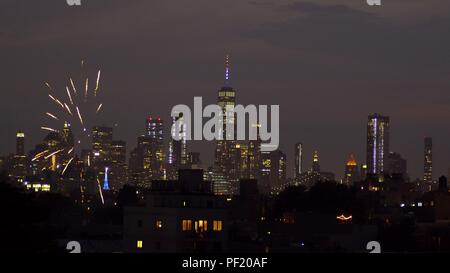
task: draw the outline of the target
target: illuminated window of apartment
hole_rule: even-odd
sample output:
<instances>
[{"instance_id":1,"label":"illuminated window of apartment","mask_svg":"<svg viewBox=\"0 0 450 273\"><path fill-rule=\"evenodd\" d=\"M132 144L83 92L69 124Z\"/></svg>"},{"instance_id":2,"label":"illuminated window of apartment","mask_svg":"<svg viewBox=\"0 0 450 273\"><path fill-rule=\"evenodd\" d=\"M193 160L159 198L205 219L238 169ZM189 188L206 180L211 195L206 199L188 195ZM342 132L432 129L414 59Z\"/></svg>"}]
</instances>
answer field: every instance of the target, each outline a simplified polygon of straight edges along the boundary
<instances>
[{"instance_id":1,"label":"illuminated window of apartment","mask_svg":"<svg viewBox=\"0 0 450 273\"><path fill-rule=\"evenodd\" d=\"M198 232L206 232L207 230L207 220L197 220L199 221L195 221L195 231Z\"/></svg>"},{"instance_id":2,"label":"illuminated window of apartment","mask_svg":"<svg viewBox=\"0 0 450 273\"><path fill-rule=\"evenodd\" d=\"M192 220L182 220L182 231L191 231L192 229Z\"/></svg>"},{"instance_id":3,"label":"illuminated window of apartment","mask_svg":"<svg viewBox=\"0 0 450 273\"><path fill-rule=\"evenodd\" d=\"M220 220L214 220L213 223L213 230L216 231L222 231L222 221Z\"/></svg>"},{"instance_id":4,"label":"illuminated window of apartment","mask_svg":"<svg viewBox=\"0 0 450 273\"><path fill-rule=\"evenodd\" d=\"M142 240L138 240L137 243L137 248L139 249L143 248L143 241Z\"/></svg>"},{"instance_id":5,"label":"illuminated window of apartment","mask_svg":"<svg viewBox=\"0 0 450 273\"><path fill-rule=\"evenodd\" d=\"M162 229L163 224L162 221L163 220L156 220L155 224L155 228L158 229Z\"/></svg>"}]
</instances>

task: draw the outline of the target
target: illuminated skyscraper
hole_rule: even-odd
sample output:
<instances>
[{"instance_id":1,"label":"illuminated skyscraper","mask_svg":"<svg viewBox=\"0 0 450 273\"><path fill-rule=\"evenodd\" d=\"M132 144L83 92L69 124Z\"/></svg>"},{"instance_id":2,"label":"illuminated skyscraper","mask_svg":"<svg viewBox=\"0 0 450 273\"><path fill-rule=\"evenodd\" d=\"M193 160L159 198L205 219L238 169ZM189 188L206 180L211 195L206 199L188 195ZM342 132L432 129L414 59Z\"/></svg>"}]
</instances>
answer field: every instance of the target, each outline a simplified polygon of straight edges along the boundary
<instances>
[{"instance_id":1,"label":"illuminated skyscraper","mask_svg":"<svg viewBox=\"0 0 450 273\"><path fill-rule=\"evenodd\" d=\"M24 133L19 131L16 135L16 155L20 156L24 156L25 154L25 135Z\"/></svg>"},{"instance_id":2,"label":"illuminated skyscraper","mask_svg":"<svg viewBox=\"0 0 450 273\"><path fill-rule=\"evenodd\" d=\"M63 148L69 150L73 148L74 146L74 139L70 124L66 122L65 122L63 128L61 132L61 148ZM63 153L60 155L61 159L62 165L66 165L71 159L73 154Z\"/></svg>"},{"instance_id":3,"label":"illuminated skyscraper","mask_svg":"<svg viewBox=\"0 0 450 273\"><path fill-rule=\"evenodd\" d=\"M301 143L296 143L295 146L295 178L299 178L303 170L302 169L303 157L302 152L303 154L303 144Z\"/></svg>"},{"instance_id":4,"label":"illuminated skyscraper","mask_svg":"<svg viewBox=\"0 0 450 273\"><path fill-rule=\"evenodd\" d=\"M66 148L73 147L74 145L74 139L70 124L66 122L65 121L63 129L61 132L61 136L63 143L63 144Z\"/></svg>"},{"instance_id":5,"label":"illuminated skyscraper","mask_svg":"<svg viewBox=\"0 0 450 273\"><path fill-rule=\"evenodd\" d=\"M117 141L112 141L111 150L111 160L113 164L122 164L126 163L126 142L121 140L115 140Z\"/></svg>"},{"instance_id":6,"label":"illuminated skyscraper","mask_svg":"<svg viewBox=\"0 0 450 273\"><path fill-rule=\"evenodd\" d=\"M380 182L383 180L383 175L386 171L387 158L389 154L389 126L390 120L388 116L383 116L376 113L368 116L367 131L367 158L368 174L377 175Z\"/></svg>"},{"instance_id":7,"label":"illuminated skyscraper","mask_svg":"<svg viewBox=\"0 0 450 273\"><path fill-rule=\"evenodd\" d=\"M22 132L17 132L16 137L16 153L13 157L13 164L12 174L18 183L19 182L23 182L25 177L27 173L27 158L25 155L25 134Z\"/></svg>"},{"instance_id":8,"label":"illuminated skyscraper","mask_svg":"<svg viewBox=\"0 0 450 273\"><path fill-rule=\"evenodd\" d=\"M118 140L119 141L113 141L111 147L111 164L109 184L109 188L116 189L120 189L128 180L127 172L126 155L126 142Z\"/></svg>"},{"instance_id":9,"label":"illuminated skyscraper","mask_svg":"<svg viewBox=\"0 0 450 273\"><path fill-rule=\"evenodd\" d=\"M92 152L94 157L93 159L94 165L99 166L97 167L103 168L105 164L109 163L111 159L111 147L113 139L113 128L109 127L101 126L94 126L92 134Z\"/></svg>"},{"instance_id":10,"label":"illuminated skyscraper","mask_svg":"<svg viewBox=\"0 0 450 273\"><path fill-rule=\"evenodd\" d=\"M178 117L173 117L173 125L177 122L181 125L177 128L172 125L171 132L171 136L169 140L169 143L167 157L167 165L166 169L167 173L167 178L173 180L177 180L178 170L182 168L188 164L187 140L186 139L186 129L184 126L182 114ZM174 140L179 139L181 140Z\"/></svg>"},{"instance_id":11,"label":"illuminated skyscraper","mask_svg":"<svg viewBox=\"0 0 450 273\"><path fill-rule=\"evenodd\" d=\"M432 138L430 137L425 137L424 140L424 167L423 182L428 185L428 184L431 185L433 181L432 162Z\"/></svg>"},{"instance_id":12,"label":"illuminated skyscraper","mask_svg":"<svg viewBox=\"0 0 450 273\"><path fill-rule=\"evenodd\" d=\"M237 143L236 146L236 161L237 175L239 179L248 179L249 175L249 148L247 143L243 142L241 143Z\"/></svg>"},{"instance_id":13,"label":"illuminated skyscraper","mask_svg":"<svg viewBox=\"0 0 450 273\"><path fill-rule=\"evenodd\" d=\"M164 152L164 126L163 121L160 117L156 118L148 117L146 121L146 136L149 137L150 143L150 165L152 173L152 179L164 179L164 161L165 157Z\"/></svg>"},{"instance_id":14,"label":"illuminated skyscraper","mask_svg":"<svg viewBox=\"0 0 450 273\"><path fill-rule=\"evenodd\" d=\"M311 169L313 172L320 173L320 167L319 158L319 154L317 150L315 150L313 156L312 168Z\"/></svg>"},{"instance_id":15,"label":"illuminated skyscraper","mask_svg":"<svg viewBox=\"0 0 450 273\"><path fill-rule=\"evenodd\" d=\"M359 181L360 179L360 177L357 163L353 155L354 154L351 154L349 159L346 164L345 168L344 179L343 179L345 184L349 185L353 185L353 183Z\"/></svg>"},{"instance_id":16,"label":"illuminated skyscraper","mask_svg":"<svg viewBox=\"0 0 450 273\"><path fill-rule=\"evenodd\" d=\"M250 140L248 143L248 174L249 174L247 178L250 179L260 179L261 173L261 141L259 138L259 134L257 140Z\"/></svg>"},{"instance_id":17,"label":"illuminated skyscraper","mask_svg":"<svg viewBox=\"0 0 450 273\"><path fill-rule=\"evenodd\" d=\"M280 150L269 152L264 152L261 154L262 158L261 180L260 184L260 188L264 193L275 192L280 192L283 188L286 182L286 155Z\"/></svg>"},{"instance_id":18,"label":"illuminated skyscraper","mask_svg":"<svg viewBox=\"0 0 450 273\"><path fill-rule=\"evenodd\" d=\"M226 124L230 124L231 126L235 126L235 117L233 113L227 113L226 108L228 106L235 106L236 102L236 92L233 88L229 86L230 72L230 66L229 57L227 54L225 61L225 84L218 92L218 105L222 108L223 116L222 121L223 127L219 129L223 137L223 140L218 140L216 144L215 155L215 169L224 175L229 182L233 183L237 182L236 153L236 140L226 140L231 138L236 139L226 129Z\"/></svg>"}]
</instances>

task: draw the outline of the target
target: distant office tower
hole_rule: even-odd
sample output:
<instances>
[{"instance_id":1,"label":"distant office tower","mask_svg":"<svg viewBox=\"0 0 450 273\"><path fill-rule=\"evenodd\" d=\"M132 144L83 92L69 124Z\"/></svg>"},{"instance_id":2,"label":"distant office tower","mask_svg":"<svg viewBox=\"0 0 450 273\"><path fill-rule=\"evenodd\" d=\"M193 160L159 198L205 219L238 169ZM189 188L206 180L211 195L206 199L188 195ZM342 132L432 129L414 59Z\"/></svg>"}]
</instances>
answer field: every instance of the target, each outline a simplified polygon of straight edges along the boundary
<instances>
[{"instance_id":1,"label":"distant office tower","mask_svg":"<svg viewBox=\"0 0 450 273\"><path fill-rule=\"evenodd\" d=\"M110 161L111 157L111 146L113 139L113 128L109 127L101 126L94 126L92 134L92 143L93 163L100 168L102 168L107 165Z\"/></svg>"},{"instance_id":2,"label":"distant office tower","mask_svg":"<svg viewBox=\"0 0 450 273\"><path fill-rule=\"evenodd\" d=\"M353 185L353 183L359 181L360 179L359 171L358 166L353 154L351 154L349 159L346 164L345 168L344 179L344 183L348 185Z\"/></svg>"},{"instance_id":3,"label":"distant office tower","mask_svg":"<svg viewBox=\"0 0 450 273\"><path fill-rule=\"evenodd\" d=\"M248 179L259 179L261 175L261 141L259 138L259 133L258 134L258 139L256 140L252 140L248 141ZM258 132L260 131L258 127Z\"/></svg>"},{"instance_id":4,"label":"distant office tower","mask_svg":"<svg viewBox=\"0 0 450 273\"><path fill-rule=\"evenodd\" d=\"M25 135L24 133L19 131L16 135L16 155L22 156L25 155Z\"/></svg>"},{"instance_id":5,"label":"distant office tower","mask_svg":"<svg viewBox=\"0 0 450 273\"><path fill-rule=\"evenodd\" d=\"M188 154L187 150L186 129L184 126L183 119L182 115L177 117L173 117L173 123L174 125L177 121L180 126L171 126L171 136L169 139L169 143L167 156L166 160L167 165L166 169L167 173L167 178L171 180L176 180L178 175L178 170L188 164L187 159Z\"/></svg>"},{"instance_id":6,"label":"distant office tower","mask_svg":"<svg viewBox=\"0 0 450 273\"><path fill-rule=\"evenodd\" d=\"M313 158L312 167L312 171L315 172L320 173L320 167L319 158L319 154L317 150L315 152L314 150Z\"/></svg>"},{"instance_id":7,"label":"distant office tower","mask_svg":"<svg viewBox=\"0 0 450 273\"><path fill-rule=\"evenodd\" d=\"M126 163L126 142L121 140L115 140L117 141L113 141L111 147L111 159L112 163L117 164L122 164Z\"/></svg>"},{"instance_id":8,"label":"distant office tower","mask_svg":"<svg viewBox=\"0 0 450 273\"><path fill-rule=\"evenodd\" d=\"M61 149L63 141L62 142L61 136L59 133L55 132L51 132L47 134L47 135L44 139L44 150L55 151ZM46 163L45 169L55 171L57 170L57 166L61 163L61 155L64 153L57 153L59 154L54 154L49 157L45 156L42 161Z\"/></svg>"},{"instance_id":9,"label":"distant office tower","mask_svg":"<svg viewBox=\"0 0 450 273\"><path fill-rule=\"evenodd\" d=\"M423 182L427 184L431 184L433 180L432 163L432 138L430 137L425 137L424 140L424 167Z\"/></svg>"},{"instance_id":10,"label":"distant office tower","mask_svg":"<svg viewBox=\"0 0 450 273\"><path fill-rule=\"evenodd\" d=\"M259 137L259 124L252 124L252 127L256 127L257 131L257 140L239 141L236 145L236 163L237 177L240 179L259 179L261 175L261 141Z\"/></svg>"},{"instance_id":11,"label":"distant office tower","mask_svg":"<svg viewBox=\"0 0 450 273\"><path fill-rule=\"evenodd\" d=\"M207 181L211 181L212 183L213 193L216 195L229 195L231 191L230 186L231 186L229 182L226 179L224 175L216 170L214 170L214 167L209 167L207 171L204 172L204 180Z\"/></svg>"},{"instance_id":12,"label":"distant office tower","mask_svg":"<svg viewBox=\"0 0 450 273\"><path fill-rule=\"evenodd\" d=\"M362 180L365 180L367 175L367 164L362 164L360 168L360 176Z\"/></svg>"},{"instance_id":13,"label":"distant office tower","mask_svg":"<svg viewBox=\"0 0 450 273\"><path fill-rule=\"evenodd\" d=\"M148 117L146 124L146 134L150 139L151 163L152 179L164 179L164 157L165 159L164 150L164 126L163 121L160 117L156 118Z\"/></svg>"},{"instance_id":14,"label":"distant office tower","mask_svg":"<svg viewBox=\"0 0 450 273\"><path fill-rule=\"evenodd\" d=\"M285 185L286 181L286 155L280 150L269 152L264 152L261 154L262 158L262 162L261 177L260 187L261 191L265 193L276 192L280 192Z\"/></svg>"},{"instance_id":15,"label":"distant office tower","mask_svg":"<svg viewBox=\"0 0 450 273\"><path fill-rule=\"evenodd\" d=\"M247 179L249 176L249 148L247 143L243 142L240 142L236 144L236 164L237 178L240 179Z\"/></svg>"},{"instance_id":16,"label":"distant office tower","mask_svg":"<svg viewBox=\"0 0 450 273\"><path fill-rule=\"evenodd\" d=\"M25 134L22 132L17 132L16 137L16 154L13 156L12 173L13 176L17 182L23 182L27 173L27 158L25 155Z\"/></svg>"},{"instance_id":17,"label":"distant office tower","mask_svg":"<svg viewBox=\"0 0 450 273\"><path fill-rule=\"evenodd\" d=\"M303 170L302 171L303 151L303 144L301 143L296 143L295 146L295 178L299 178Z\"/></svg>"},{"instance_id":18,"label":"distant office tower","mask_svg":"<svg viewBox=\"0 0 450 273\"><path fill-rule=\"evenodd\" d=\"M61 132L61 137L63 146L67 147L65 148L73 147L74 145L74 139L70 124L66 122L65 121L63 129Z\"/></svg>"},{"instance_id":19,"label":"distant office tower","mask_svg":"<svg viewBox=\"0 0 450 273\"><path fill-rule=\"evenodd\" d=\"M230 183L234 184L237 183L236 156L236 144L235 137L231 135L226 129L226 124L231 124L228 126L235 126L235 117L233 113L227 113L226 106L235 106L236 102L236 92L233 88L229 86L230 72L230 66L229 57L227 54L225 62L225 84L218 92L218 105L222 108L223 116L221 121L223 125L219 130L224 140L218 140L216 144L215 155L215 170L222 173ZM232 138L235 140L226 140Z\"/></svg>"},{"instance_id":20,"label":"distant office tower","mask_svg":"<svg viewBox=\"0 0 450 273\"><path fill-rule=\"evenodd\" d=\"M376 113L368 116L367 131L367 157L368 173L374 175L378 175L379 181L383 181L383 175L386 169L387 158L389 153L389 124L390 122L389 117L380 115Z\"/></svg>"},{"instance_id":21,"label":"distant office tower","mask_svg":"<svg viewBox=\"0 0 450 273\"><path fill-rule=\"evenodd\" d=\"M407 177L407 161L399 154L394 152L390 152L388 156L387 161L386 169L385 173L389 173L391 175L395 174L400 175L405 178Z\"/></svg>"},{"instance_id":22,"label":"distant office tower","mask_svg":"<svg viewBox=\"0 0 450 273\"><path fill-rule=\"evenodd\" d=\"M60 134L61 136L61 148L63 148L67 150L67 151L71 150L74 146L74 138L70 124L64 121L64 125L62 130ZM60 154L62 165L66 166L71 159L72 159L73 154L65 153Z\"/></svg>"},{"instance_id":23,"label":"distant office tower","mask_svg":"<svg viewBox=\"0 0 450 273\"><path fill-rule=\"evenodd\" d=\"M110 174L109 183L109 187L116 190L122 188L128 181L127 170L128 170L126 162L126 142L119 140L117 141L113 141L111 147L111 168L109 174Z\"/></svg>"}]
</instances>

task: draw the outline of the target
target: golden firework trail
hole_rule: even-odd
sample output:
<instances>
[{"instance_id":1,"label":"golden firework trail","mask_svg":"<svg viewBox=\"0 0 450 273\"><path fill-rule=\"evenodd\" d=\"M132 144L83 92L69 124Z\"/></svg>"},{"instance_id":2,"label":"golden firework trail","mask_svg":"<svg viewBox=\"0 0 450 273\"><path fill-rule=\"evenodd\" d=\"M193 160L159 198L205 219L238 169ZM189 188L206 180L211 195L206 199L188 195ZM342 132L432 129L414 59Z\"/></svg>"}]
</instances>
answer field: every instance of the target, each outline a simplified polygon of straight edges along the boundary
<instances>
[{"instance_id":1,"label":"golden firework trail","mask_svg":"<svg viewBox=\"0 0 450 273\"><path fill-rule=\"evenodd\" d=\"M72 98L71 94L70 93L69 89L66 85L67 96L68 95L70 102L72 105L74 104Z\"/></svg>"},{"instance_id":2,"label":"golden firework trail","mask_svg":"<svg viewBox=\"0 0 450 273\"><path fill-rule=\"evenodd\" d=\"M38 159L44 155L45 153L49 152L49 150L45 150L45 151L39 153L35 155L35 157L31 160L34 161Z\"/></svg>"},{"instance_id":3,"label":"golden firework trail","mask_svg":"<svg viewBox=\"0 0 450 273\"><path fill-rule=\"evenodd\" d=\"M57 99L55 98L50 94L47 95L55 102L63 108L65 108L63 104Z\"/></svg>"},{"instance_id":4,"label":"golden firework trail","mask_svg":"<svg viewBox=\"0 0 450 273\"><path fill-rule=\"evenodd\" d=\"M98 72L97 78L96 85L94 92L95 92L95 97L99 88L99 84L101 73L100 69Z\"/></svg>"},{"instance_id":5,"label":"golden firework trail","mask_svg":"<svg viewBox=\"0 0 450 273\"><path fill-rule=\"evenodd\" d=\"M48 112L46 112L46 115L56 120L59 120L56 116Z\"/></svg>"},{"instance_id":6,"label":"golden firework trail","mask_svg":"<svg viewBox=\"0 0 450 273\"><path fill-rule=\"evenodd\" d=\"M102 204L104 204L104 200L101 187L99 179L97 177L98 187L99 191L102 202Z\"/></svg>"},{"instance_id":7,"label":"golden firework trail","mask_svg":"<svg viewBox=\"0 0 450 273\"><path fill-rule=\"evenodd\" d=\"M61 149L59 150L58 150L46 156L45 155L45 159L47 159L53 156L54 155L55 155L63 151L65 149Z\"/></svg>"},{"instance_id":8,"label":"golden firework trail","mask_svg":"<svg viewBox=\"0 0 450 273\"><path fill-rule=\"evenodd\" d=\"M72 147L68 152L67 154L70 154L74 149L74 147Z\"/></svg>"},{"instance_id":9,"label":"golden firework trail","mask_svg":"<svg viewBox=\"0 0 450 273\"><path fill-rule=\"evenodd\" d=\"M72 157L65 166L65 167L62 172L62 174L63 176L65 172L72 161L73 161L74 157Z\"/></svg>"},{"instance_id":10,"label":"golden firework trail","mask_svg":"<svg viewBox=\"0 0 450 273\"><path fill-rule=\"evenodd\" d=\"M96 111L97 114L101 109L103 104L101 103L98 107Z\"/></svg>"},{"instance_id":11,"label":"golden firework trail","mask_svg":"<svg viewBox=\"0 0 450 273\"><path fill-rule=\"evenodd\" d=\"M69 107L65 102L64 104L66 109L71 116L73 116L73 115Z\"/></svg>"},{"instance_id":12,"label":"golden firework trail","mask_svg":"<svg viewBox=\"0 0 450 273\"><path fill-rule=\"evenodd\" d=\"M90 79L86 78L85 83L85 98L87 98L88 92L89 80Z\"/></svg>"},{"instance_id":13,"label":"golden firework trail","mask_svg":"<svg viewBox=\"0 0 450 273\"><path fill-rule=\"evenodd\" d=\"M70 79L70 82L75 95L77 95L77 90L76 89L73 81L71 77Z\"/></svg>"},{"instance_id":14,"label":"golden firework trail","mask_svg":"<svg viewBox=\"0 0 450 273\"><path fill-rule=\"evenodd\" d=\"M47 127L41 127L41 129L53 132L57 132L58 134L59 131L55 129Z\"/></svg>"},{"instance_id":15,"label":"golden firework trail","mask_svg":"<svg viewBox=\"0 0 450 273\"><path fill-rule=\"evenodd\" d=\"M79 110L78 105L76 108L78 115L80 121L83 126L84 126L83 120Z\"/></svg>"},{"instance_id":16,"label":"golden firework trail","mask_svg":"<svg viewBox=\"0 0 450 273\"><path fill-rule=\"evenodd\" d=\"M52 88L48 82L45 82L45 84L52 93L53 91L53 89Z\"/></svg>"}]
</instances>

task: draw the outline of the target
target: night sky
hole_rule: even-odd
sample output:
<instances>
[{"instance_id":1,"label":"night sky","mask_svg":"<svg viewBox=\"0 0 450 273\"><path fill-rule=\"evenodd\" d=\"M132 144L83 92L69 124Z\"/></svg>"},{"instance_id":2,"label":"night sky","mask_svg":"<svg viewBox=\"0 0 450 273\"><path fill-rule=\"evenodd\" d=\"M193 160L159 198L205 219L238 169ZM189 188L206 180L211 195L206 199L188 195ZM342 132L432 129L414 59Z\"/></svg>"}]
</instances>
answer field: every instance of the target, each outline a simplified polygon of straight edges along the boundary
<instances>
[{"instance_id":1,"label":"night sky","mask_svg":"<svg viewBox=\"0 0 450 273\"><path fill-rule=\"evenodd\" d=\"M62 98L69 74L80 80L80 60L86 60L87 74L95 79L97 69L101 69L104 112L97 124L115 124L115 138L127 141L129 150L136 145L136 137L143 132L147 115L160 116L168 120L171 107L180 103L193 105L193 96L202 96L205 104L215 103L218 89L223 85L224 55L229 51L232 61L231 84L237 91L238 104L279 104L281 109L281 149L287 153L289 173L293 172L294 143L300 141L305 145L305 167L309 168L313 149L319 149L322 169L332 171L342 177L345 162L350 153L354 153L359 164L365 160L366 121L369 113L377 112L391 117L391 150L399 153L408 160L408 171L412 178L421 177L423 170L423 136L432 136L434 143L434 176L446 174L450 164L450 0L382 0L382 7L368 7L364 0L293 1L281 0L248 1L244 0L194 0L176 1L166 0L82 0L82 7L68 7L65 0L0 0L0 87L2 96L0 102L0 155L14 152L15 131L22 130L27 134L27 150L42 140L45 134L40 128L46 121L45 112L55 107L48 99L44 81L50 82ZM212 160L214 146L210 143L194 143L191 150L201 151L203 162Z\"/></svg>"}]
</instances>

